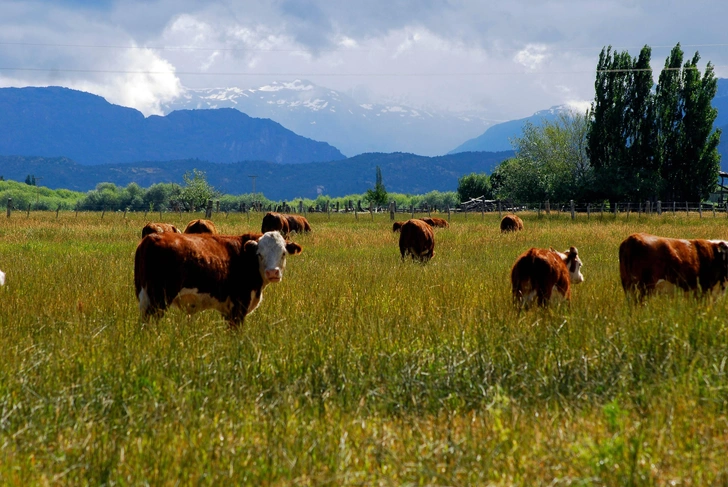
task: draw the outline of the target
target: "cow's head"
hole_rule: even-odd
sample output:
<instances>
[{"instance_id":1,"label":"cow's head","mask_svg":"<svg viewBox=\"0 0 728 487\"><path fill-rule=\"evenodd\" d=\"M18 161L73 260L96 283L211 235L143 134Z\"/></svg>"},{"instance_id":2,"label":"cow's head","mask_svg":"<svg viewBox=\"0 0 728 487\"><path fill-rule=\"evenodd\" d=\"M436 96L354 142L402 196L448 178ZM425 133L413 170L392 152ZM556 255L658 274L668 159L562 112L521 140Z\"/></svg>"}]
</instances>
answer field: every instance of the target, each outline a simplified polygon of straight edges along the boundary
<instances>
[{"instance_id":1,"label":"cow's head","mask_svg":"<svg viewBox=\"0 0 728 487\"><path fill-rule=\"evenodd\" d=\"M393 232L399 232L404 222L394 222L393 225Z\"/></svg>"},{"instance_id":2,"label":"cow's head","mask_svg":"<svg viewBox=\"0 0 728 487\"><path fill-rule=\"evenodd\" d=\"M714 243L716 243L717 259L719 263L720 275L721 282L723 283L728 280L728 243L725 241L718 241Z\"/></svg>"},{"instance_id":3,"label":"cow's head","mask_svg":"<svg viewBox=\"0 0 728 487\"><path fill-rule=\"evenodd\" d=\"M569 250L565 252L558 252L551 248L551 250L555 252L560 256L567 268L569 273L571 283L575 284L583 282L584 278L581 272L582 262L578 255L577 247L571 246Z\"/></svg>"},{"instance_id":4,"label":"cow's head","mask_svg":"<svg viewBox=\"0 0 728 487\"><path fill-rule=\"evenodd\" d=\"M278 231L271 231L265 233L258 241L252 240L245 243L245 252L255 252L258 258L260 274L265 284L273 283L281 281L283 276L283 272L285 268L287 255L295 255L302 252L302 248L299 244L292 242L287 242Z\"/></svg>"}]
</instances>

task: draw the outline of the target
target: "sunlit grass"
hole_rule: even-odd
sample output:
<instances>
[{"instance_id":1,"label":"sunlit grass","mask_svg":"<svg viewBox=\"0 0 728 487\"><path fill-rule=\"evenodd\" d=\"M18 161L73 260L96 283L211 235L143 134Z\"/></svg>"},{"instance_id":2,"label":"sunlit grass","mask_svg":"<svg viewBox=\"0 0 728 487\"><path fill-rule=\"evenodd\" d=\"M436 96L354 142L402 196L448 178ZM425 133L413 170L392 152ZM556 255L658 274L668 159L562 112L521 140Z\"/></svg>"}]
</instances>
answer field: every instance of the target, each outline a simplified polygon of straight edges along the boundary
<instances>
[{"instance_id":1,"label":"sunlit grass","mask_svg":"<svg viewBox=\"0 0 728 487\"><path fill-rule=\"evenodd\" d=\"M305 248L302 255L290 257L283 281L267 289L263 301L239 332L231 332L217 313L205 312L190 318L174 309L155 325L141 326L133 290L133 256L145 218L141 214L99 213L48 212L0 218L0 268L7 273L7 285L0 289L0 484L56 484L305 484L551 485L558 482L579 485L707 485L728 481L728 370L727 298L696 300L688 296L659 296L640 307L628 306L619 285L617 251L620 240L638 230L673 237L728 239L728 220L707 214L649 216L580 215L575 223L566 215L524 215L525 231L500 235L497 214L453 215L450 229L436 229L435 257L426 265L401 260L388 215L309 215L314 232L293 237ZM516 257L530 246L565 248L579 247L586 282L574 287L572 305L518 314L511 305L507 275ZM213 218L223 234L259 230L261 215L219 215ZM165 213L163 220L183 227L194 216Z\"/></svg>"}]
</instances>

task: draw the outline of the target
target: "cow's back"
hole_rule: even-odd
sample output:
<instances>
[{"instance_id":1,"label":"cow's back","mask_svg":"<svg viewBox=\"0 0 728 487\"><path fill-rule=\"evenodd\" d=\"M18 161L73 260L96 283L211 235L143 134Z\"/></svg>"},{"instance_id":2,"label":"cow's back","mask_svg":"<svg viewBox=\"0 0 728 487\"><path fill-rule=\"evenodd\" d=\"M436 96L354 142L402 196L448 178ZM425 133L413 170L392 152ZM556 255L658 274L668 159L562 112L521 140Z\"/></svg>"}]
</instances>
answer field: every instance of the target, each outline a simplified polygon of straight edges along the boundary
<instances>
[{"instance_id":1,"label":"cow's back","mask_svg":"<svg viewBox=\"0 0 728 487\"><path fill-rule=\"evenodd\" d=\"M400 233L399 244L402 260L408 252L414 258L424 261L428 260L433 257L435 243L433 230L428 224L421 220L415 219L410 219L401 226Z\"/></svg>"},{"instance_id":2,"label":"cow's back","mask_svg":"<svg viewBox=\"0 0 728 487\"><path fill-rule=\"evenodd\" d=\"M550 301L553 291L557 290L567 301L571 296L571 286L568 268L558 253L552 250L531 248L518 257L511 270L511 285L514 302L520 305L527 305L535 297L539 305L544 306Z\"/></svg>"},{"instance_id":3,"label":"cow's back","mask_svg":"<svg viewBox=\"0 0 728 487\"><path fill-rule=\"evenodd\" d=\"M143 238L150 234L155 233L159 233L159 234L167 232L172 233L182 233L175 225L166 223L149 222L144 225L141 234L141 238Z\"/></svg>"},{"instance_id":4,"label":"cow's back","mask_svg":"<svg viewBox=\"0 0 728 487\"><path fill-rule=\"evenodd\" d=\"M262 222L261 229L261 233L265 233L269 231L278 231L285 236L289 234L289 229L288 220L285 215L279 213L273 212L269 212L264 215Z\"/></svg>"},{"instance_id":5,"label":"cow's back","mask_svg":"<svg viewBox=\"0 0 728 487\"><path fill-rule=\"evenodd\" d=\"M511 232L523 230L524 226L522 220L516 215L505 215L502 219L500 223L500 228L501 232Z\"/></svg>"},{"instance_id":6,"label":"cow's back","mask_svg":"<svg viewBox=\"0 0 728 487\"><path fill-rule=\"evenodd\" d=\"M298 215L284 215L288 222L288 226L289 232L305 233L311 231L310 225L308 221L305 217Z\"/></svg>"},{"instance_id":7,"label":"cow's back","mask_svg":"<svg viewBox=\"0 0 728 487\"><path fill-rule=\"evenodd\" d=\"M186 227L183 233L188 234L201 234L205 233L210 234L218 234L216 226L212 221L204 219L197 219L189 222Z\"/></svg>"}]
</instances>

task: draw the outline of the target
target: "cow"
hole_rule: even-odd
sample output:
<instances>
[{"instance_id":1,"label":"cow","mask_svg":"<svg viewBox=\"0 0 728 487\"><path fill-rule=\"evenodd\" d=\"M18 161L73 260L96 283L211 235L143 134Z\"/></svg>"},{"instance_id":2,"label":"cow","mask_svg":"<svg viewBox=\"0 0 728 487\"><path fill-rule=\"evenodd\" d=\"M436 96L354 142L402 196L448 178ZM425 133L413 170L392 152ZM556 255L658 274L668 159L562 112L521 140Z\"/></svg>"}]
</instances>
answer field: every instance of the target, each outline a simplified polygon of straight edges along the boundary
<instances>
[{"instance_id":1,"label":"cow","mask_svg":"<svg viewBox=\"0 0 728 487\"><path fill-rule=\"evenodd\" d=\"M392 231L395 232L395 233L400 231L402 226L405 222L401 222L394 222L393 225Z\"/></svg>"},{"instance_id":2,"label":"cow","mask_svg":"<svg viewBox=\"0 0 728 487\"><path fill-rule=\"evenodd\" d=\"M561 253L552 248L548 249L531 248L519 256L511 270L511 286L514 303L520 308L529 308L535 297L539 306L544 307L548 305L555 292L568 302L571 296L571 285L583 282L584 278L581 272L582 263L576 248L572 246L567 252Z\"/></svg>"},{"instance_id":3,"label":"cow","mask_svg":"<svg viewBox=\"0 0 728 487\"><path fill-rule=\"evenodd\" d=\"M620 275L622 287L628 299L636 298L639 303L644 297L661 290L666 290L677 287L685 291L692 291L696 296L717 289L724 290L728 277L728 245L725 241L696 239L690 240L660 237L641 233L629 235L619 246Z\"/></svg>"},{"instance_id":4,"label":"cow","mask_svg":"<svg viewBox=\"0 0 728 487\"><path fill-rule=\"evenodd\" d=\"M197 219L189 222L186 227L183 233L188 234L201 234L205 233L210 234L218 234L218 232L215 225L212 221L203 219Z\"/></svg>"},{"instance_id":5,"label":"cow","mask_svg":"<svg viewBox=\"0 0 728 487\"><path fill-rule=\"evenodd\" d=\"M505 215L502 219L500 223L500 229L502 233L509 232L514 232L519 231L524 229L523 222L517 215Z\"/></svg>"},{"instance_id":6,"label":"cow","mask_svg":"<svg viewBox=\"0 0 728 487\"><path fill-rule=\"evenodd\" d=\"M444 219L436 217L424 217L420 219L432 227L449 228L449 223Z\"/></svg>"},{"instance_id":7,"label":"cow","mask_svg":"<svg viewBox=\"0 0 728 487\"><path fill-rule=\"evenodd\" d=\"M0 286L1 286L5 284L5 280L6 276L4 272L0 271Z\"/></svg>"},{"instance_id":8,"label":"cow","mask_svg":"<svg viewBox=\"0 0 728 487\"><path fill-rule=\"evenodd\" d=\"M287 236L289 232L289 224L286 215L274 212L269 212L264 215L261 228L261 232L264 233L271 231L279 231L283 236Z\"/></svg>"},{"instance_id":9,"label":"cow","mask_svg":"<svg viewBox=\"0 0 728 487\"><path fill-rule=\"evenodd\" d=\"M263 234L251 233L238 236L205 234L176 234L172 233L152 234L144 238L136 249L134 267L134 284L142 319L145 323L151 318L160 318L169 306L179 307L189 314L206 309L216 309L226 318L232 330L243 324L246 315L254 311L261 302L263 291L268 284L276 283L282 280L287 255L297 255L303 251L299 244L287 241L276 231Z\"/></svg>"},{"instance_id":10,"label":"cow","mask_svg":"<svg viewBox=\"0 0 728 487\"><path fill-rule=\"evenodd\" d=\"M176 233L182 233L175 225L164 223L149 222L142 228L141 237L142 239L146 236L153 233L159 233L159 234L167 232Z\"/></svg>"},{"instance_id":11,"label":"cow","mask_svg":"<svg viewBox=\"0 0 728 487\"><path fill-rule=\"evenodd\" d=\"M305 217L298 215L286 215L285 216L288 221L288 227L290 233L294 232L301 233L310 232L311 228L309 223Z\"/></svg>"},{"instance_id":12,"label":"cow","mask_svg":"<svg viewBox=\"0 0 728 487\"><path fill-rule=\"evenodd\" d=\"M399 246L402 259L404 261L406 255L410 254L413 260L417 259L422 262L426 262L434 256L434 248L435 244L433 231L431 227L421 220L417 219L410 219L402 224L400 232L399 242Z\"/></svg>"}]
</instances>

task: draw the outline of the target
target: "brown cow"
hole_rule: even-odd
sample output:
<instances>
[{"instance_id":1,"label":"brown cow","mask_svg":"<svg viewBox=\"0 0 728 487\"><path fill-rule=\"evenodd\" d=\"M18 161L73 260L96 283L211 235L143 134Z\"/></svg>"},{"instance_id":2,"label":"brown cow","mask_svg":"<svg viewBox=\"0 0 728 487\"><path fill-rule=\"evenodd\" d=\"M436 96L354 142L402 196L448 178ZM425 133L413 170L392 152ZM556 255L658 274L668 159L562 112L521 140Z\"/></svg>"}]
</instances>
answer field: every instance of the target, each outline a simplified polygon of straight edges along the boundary
<instances>
[{"instance_id":1,"label":"brown cow","mask_svg":"<svg viewBox=\"0 0 728 487\"><path fill-rule=\"evenodd\" d=\"M500 226L501 232L513 232L523 230L523 221L516 215L505 215L500 222Z\"/></svg>"},{"instance_id":2,"label":"brown cow","mask_svg":"<svg viewBox=\"0 0 728 487\"><path fill-rule=\"evenodd\" d=\"M449 223L444 219L436 217L424 217L420 219L432 227L449 228Z\"/></svg>"},{"instance_id":3,"label":"brown cow","mask_svg":"<svg viewBox=\"0 0 728 487\"><path fill-rule=\"evenodd\" d=\"M177 234L173 233L151 234L142 240L135 253L134 281L142 319L146 322L149 317L160 318L169 306L177 306L189 314L206 309L216 309L226 318L232 329L242 324L246 315L254 311L262 299L262 292L268 284L280 282L286 265L286 256L299 254L303 249L299 244L285 241L278 231L262 234L253 233L236 236L204 234Z\"/></svg>"},{"instance_id":4,"label":"brown cow","mask_svg":"<svg viewBox=\"0 0 728 487\"><path fill-rule=\"evenodd\" d=\"M567 252L562 253L552 249L544 249L532 248L520 255L511 270L511 284L514 303L520 307L528 308L536 297L539 306L548 306L554 291L568 301L571 296L571 283L577 284L585 280L581 272L582 262L578 255L577 249L572 246Z\"/></svg>"},{"instance_id":5,"label":"brown cow","mask_svg":"<svg viewBox=\"0 0 728 487\"><path fill-rule=\"evenodd\" d=\"M167 232L176 233L182 233L177 227L171 224L163 223L147 222L143 228L141 233L141 237L143 238L148 235L154 233L159 233L159 234Z\"/></svg>"},{"instance_id":6,"label":"brown cow","mask_svg":"<svg viewBox=\"0 0 728 487\"><path fill-rule=\"evenodd\" d=\"M405 222L401 222L401 221L399 222L394 222L392 231L394 232L398 232L400 231L402 226Z\"/></svg>"},{"instance_id":7,"label":"brown cow","mask_svg":"<svg viewBox=\"0 0 728 487\"><path fill-rule=\"evenodd\" d=\"M283 236L287 236L289 232L289 224L286 215L274 212L269 212L264 215L261 228L261 232L264 233L271 231L279 231Z\"/></svg>"},{"instance_id":8,"label":"brown cow","mask_svg":"<svg viewBox=\"0 0 728 487\"><path fill-rule=\"evenodd\" d=\"M311 228L309 223L305 217L298 215L290 215L286 214L284 215L288 221L289 232L295 232L299 233L310 232Z\"/></svg>"},{"instance_id":9,"label":"brown cow","mask_svg":"<svg viewBox=\"0 0 728 487\"><path fill-rule=\"evenodd\" d=\"M639 233L628 236L619 246L620 275L622 286L628 298L635 298L639 301L658 290L662 289L666 290L675 286L685 291L692 291L696 294L709 292L719 284L722 291L728 279L728 245L725 241L697 239L689 240L660 237Z\"/></svg>"},{"instance_id":10,"label":"brown cow","mask_svg":"<svg viewBox=\"0 0 728 487\"><path fill-rule=\"evenodd\" d=\"M435 244L433 231L431 227L421 220L417 219L411 219L402 224L399 245L401 256L404 261L406 254L410 254L413 260L416 259L425 262L434 256L434 248Z\"/></svg>"},{"instance_id":11,"label":"brown cow","mask_svg":"<svg viewBox=\"0 0 728 487\"><path fill-rule=\"evenodd\" d=\"M183 233L188 234L218 234L218 232L215 225L212 221L203 219L197 219L189 222L186 227Z\"/></svg>"}]
</instances>

